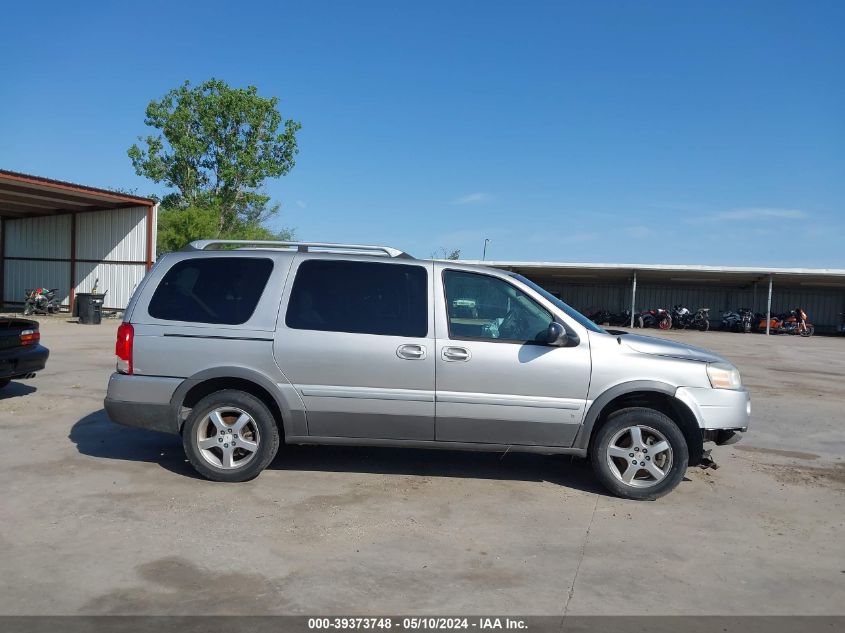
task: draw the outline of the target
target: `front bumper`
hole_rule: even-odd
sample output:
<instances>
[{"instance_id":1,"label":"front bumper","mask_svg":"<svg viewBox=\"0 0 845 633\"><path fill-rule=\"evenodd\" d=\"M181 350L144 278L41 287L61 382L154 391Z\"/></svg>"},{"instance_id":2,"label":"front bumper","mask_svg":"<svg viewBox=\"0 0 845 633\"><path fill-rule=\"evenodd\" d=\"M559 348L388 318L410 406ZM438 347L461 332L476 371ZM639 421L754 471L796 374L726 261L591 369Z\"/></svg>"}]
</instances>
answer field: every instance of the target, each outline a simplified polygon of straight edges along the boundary
<instances>
[{"instance_id":1,"label":"front bumper","mask_svg":"<svg viewBox=\"0 0 845 633\"><path fill-rule=\"evenodd\" d=\"M697 420L699 427L705 430L722 430L738 432L745 432L749 426L751 411L751 405L749 393L744 389L736 390L690 387L679 387L674 395L691 409Z\"/></svg>"},{"instance_id":2,"label":"front bumper","mask_svg":"<svg viewBox=\"0 0 845 633\"><path fill-rule=\"evenodd\" d=\"M45 368L47 360L49 356L49 350L41 345L33 345L31 346L17 347L0 353L0 378L16 378L26 376L31 373L39 371Z\"/></svg>"}]
</instances>

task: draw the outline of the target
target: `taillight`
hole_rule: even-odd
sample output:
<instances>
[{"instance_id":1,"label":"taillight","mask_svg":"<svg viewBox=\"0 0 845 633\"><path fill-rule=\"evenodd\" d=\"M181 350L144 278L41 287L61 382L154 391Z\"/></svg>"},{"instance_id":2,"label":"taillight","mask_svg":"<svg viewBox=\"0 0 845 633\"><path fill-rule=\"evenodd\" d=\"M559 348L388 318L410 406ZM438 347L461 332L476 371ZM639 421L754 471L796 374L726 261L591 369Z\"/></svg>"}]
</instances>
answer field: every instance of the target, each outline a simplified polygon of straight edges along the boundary
<instances>
[{"instance_id":1,"label":"taillight","mask_svg":"<svg viewBox=\"0 0 845 633\"><path fill-rule=\"evenodd\" d=\"M38 330L29 329L21 331L20 336L20 345L24 346L37 344L40 340L40 333Z\"/></svg>"},{"instance_id":2,"label":"taillight","mask_svg":"<svg viewBox=\"0 0 845 633\"><path fill-rule=\"evenodd\" d=\"M117 331L117 338L115 350L118 359L116 368L118 372L126 374L132 374L133 370L132 353L133 349L134 329L130 323L125 322L120 325Z\"/></svg>"}]
</instances>

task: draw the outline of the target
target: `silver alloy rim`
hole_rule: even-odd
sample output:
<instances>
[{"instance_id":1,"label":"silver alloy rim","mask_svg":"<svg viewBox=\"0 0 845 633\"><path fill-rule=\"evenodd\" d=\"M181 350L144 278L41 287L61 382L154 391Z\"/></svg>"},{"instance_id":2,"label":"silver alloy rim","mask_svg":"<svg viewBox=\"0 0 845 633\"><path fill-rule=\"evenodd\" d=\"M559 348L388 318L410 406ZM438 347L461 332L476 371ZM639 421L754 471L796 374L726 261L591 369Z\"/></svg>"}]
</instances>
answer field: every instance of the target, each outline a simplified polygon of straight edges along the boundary
<instances>
[{"instance_id":1,"label":"silver alloy rim","mask_svg":"<svg viewBox=\"0 0 845 633\"><path fill-rule=\"evenodd\" d=\"M614 476L625 485L638 488L649 488L661 482L671 470L673 458L673 452L670 444L664 435L655 429L644 425L634 425L620 430L611 438L607 451L607 463Z\"/></svg>"},{"instance_id":2,"label":"silver alloy rim","mask_svg":"<svg viewBox=\"0 0 845 633\"><path fill-rule=\"evenodd\" d=\"M220 407L213 410L197 425L196 442L200 455L212 466L227 470L239 469L250 463L257 453L260 437L256 422L247 412L235 407Z\"/></svg>"}]
</instances>

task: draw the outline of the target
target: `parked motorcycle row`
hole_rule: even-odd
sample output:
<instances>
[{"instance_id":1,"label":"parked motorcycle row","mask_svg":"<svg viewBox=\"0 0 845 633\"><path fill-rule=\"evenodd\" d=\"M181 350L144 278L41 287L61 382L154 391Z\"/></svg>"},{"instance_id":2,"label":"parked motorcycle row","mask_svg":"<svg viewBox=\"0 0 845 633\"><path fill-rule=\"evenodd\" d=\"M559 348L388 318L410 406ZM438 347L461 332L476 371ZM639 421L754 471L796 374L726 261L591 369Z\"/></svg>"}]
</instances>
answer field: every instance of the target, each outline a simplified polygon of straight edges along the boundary
<instances>
[{"instance_id":1,"label":"parked motorcycle row","mask_svg":"<svg viewBox=\"0 0 845 633\"><path fill-rule=\"evenodd\" d=\"M709 308L700 308L693 311L681 305L675 305L672 309L661 308L651 309L635 313L633 320L634 327L643 328L657 328L662 330L677 329L695 329L701 331L708 331L711 325ZM766 332L766 315L744 308L740 308L734 311L727 311L722 314L718 330L747 333L754 331ZM771 316L769 330L771 334L790 334L808 337L814 334L814 326L810 322L807 314L802 308L797 308L787 313ZM631 326L631 312L626 310L620 313L614 313L608 310L600 310L587 315L591 320L599 325L616 326Z\"/></svg>"},{"instance_id":2,"label":"parked motorcycle row","mask_svg":"<svg viewBox=\"0 0 845 633\"><path fill-rule=\"evenodd\" d=\"M680 305L676 305L670 310L663 308L657 308L635 313L633 319L634 327L645 328L652 327L667 330L672 328L681 329L697 329L704 331L709 330L709 308L700 308L694 312ZM587 315L591 320L599 325L618 326L629 326L631 322L631 312L627 310L617 314L607 310L601 310Z\"/></svg>"}]
</instances>

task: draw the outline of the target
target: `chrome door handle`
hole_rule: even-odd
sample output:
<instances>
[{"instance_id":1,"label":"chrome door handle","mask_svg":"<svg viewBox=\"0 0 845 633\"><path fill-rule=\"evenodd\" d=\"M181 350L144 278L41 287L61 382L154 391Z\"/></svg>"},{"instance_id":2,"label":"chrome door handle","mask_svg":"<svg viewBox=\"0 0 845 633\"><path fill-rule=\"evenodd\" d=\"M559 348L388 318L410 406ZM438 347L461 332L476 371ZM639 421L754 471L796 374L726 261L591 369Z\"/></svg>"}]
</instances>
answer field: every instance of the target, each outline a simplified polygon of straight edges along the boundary
<instances>
[{"instance_id":1,"label":"chrome door handle","mask_svg":"<svg viewBox=\"0 0 845 633\"><path fill-rule=\"evenodd\" d=\"M425 346L417 344L406 344L398 347L396 353L399 358L410 360L422 360L426 358L426 350Z\"/></svg>"},{"instance_id":2,"label":"chrome door handle","mask_svg":"<svg viewBox=\"0 0 845 633\"><path fill-rule=\"evenodd\" d=\"M468 349L461 347L444 347L441 353L441 357L446 361L461 361L465 362L469 361L471 357L471 353Z\"/></svg>"}]
</instances>

